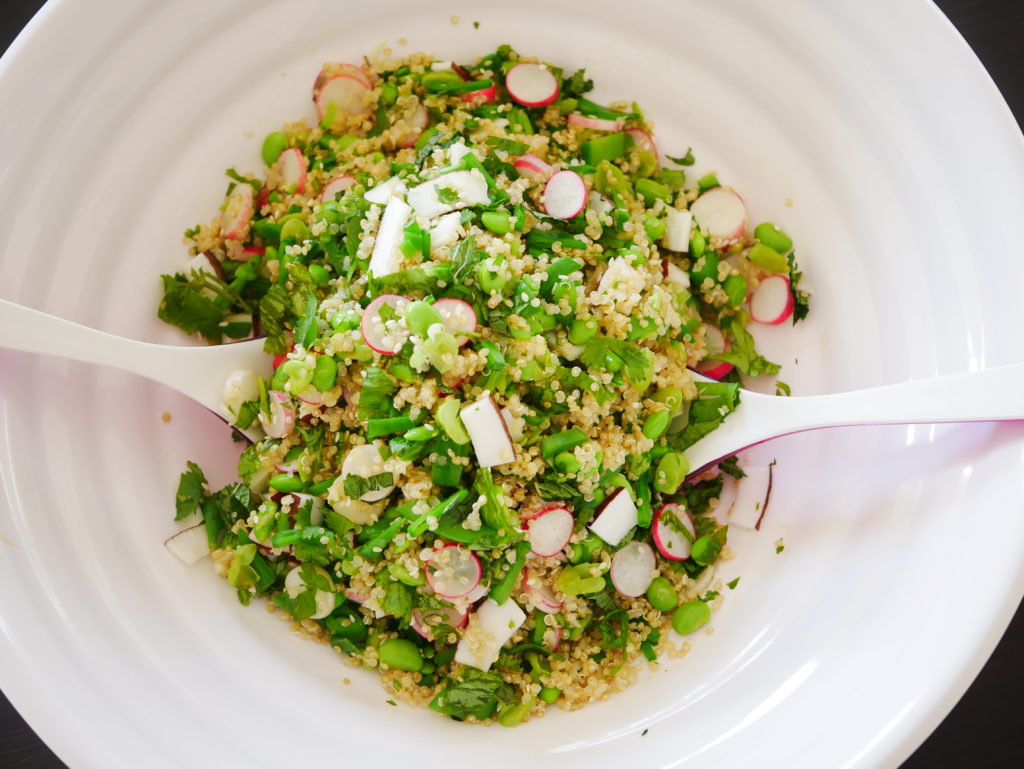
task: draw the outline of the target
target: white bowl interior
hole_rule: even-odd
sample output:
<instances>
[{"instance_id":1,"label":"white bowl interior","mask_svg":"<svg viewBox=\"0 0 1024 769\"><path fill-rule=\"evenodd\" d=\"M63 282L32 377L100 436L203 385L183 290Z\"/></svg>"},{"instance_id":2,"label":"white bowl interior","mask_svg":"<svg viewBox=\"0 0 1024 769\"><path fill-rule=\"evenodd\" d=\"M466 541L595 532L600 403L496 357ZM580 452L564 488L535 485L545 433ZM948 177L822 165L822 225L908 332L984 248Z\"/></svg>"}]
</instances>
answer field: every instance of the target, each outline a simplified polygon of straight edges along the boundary
<instances>
[{"instance_id":1,"label":"white bowl interior","mask_svg":"<svg viewBox=\"0 0 1024 769\"><path fill-rule=\"evenodd\" d=\"M10 588L0 599L0 681L37 730L72 767L272 766L345 754L447 766L455 739L467 759L514 765L544 757L561 765L725 766L764 755L792 767L896 766L949 709L987 656L1024 589L1024 490L1012 480L1024 461L1021 424L838 430L789 437L756 449L760 459L778 459L770 515L759 535L737 532L720 578L742 580L685 660L666 662L630 690L578 713L555 712L518 730L467 728L404 706L391 707L374 674L349 668L329 649L300 641L258 605L245 609L208 567L183 568L160 544L173 532L173 490L186 458L200 462L215 483L231 480L237 449L219 420L179 395L127 375L30 355L0 353L0 475L7 502L0 511L0 579ZM327 2L102 4L56 3L0 67L0 103L21 121L0 121L1 294L5 297L126 336L179 344L181 335L157 322L158 276L183 264L182 230L211 216L224 194L224 168L258 169L261 137L284 121L313 113L308 90L323 60L353 60L380 45L463 60L505 43L570 68L585 67L598 84L597 100L636 99L657 123L656 140L671 155L694 147L699 171L715 170L746 197L754 221L774 220L793 235L814 294L811 319L797 327L765 329L759 338L797 394L828 392L1024 360L1024 342L1005 317L1024 265L1007 255L1024 198L1021 138L981 67L929 4L775 2L602 3L446 3L442 10L407 0L359 6ZM93 35L77 35L97 13L111 21Z\"/></svg>"}]
</instances>

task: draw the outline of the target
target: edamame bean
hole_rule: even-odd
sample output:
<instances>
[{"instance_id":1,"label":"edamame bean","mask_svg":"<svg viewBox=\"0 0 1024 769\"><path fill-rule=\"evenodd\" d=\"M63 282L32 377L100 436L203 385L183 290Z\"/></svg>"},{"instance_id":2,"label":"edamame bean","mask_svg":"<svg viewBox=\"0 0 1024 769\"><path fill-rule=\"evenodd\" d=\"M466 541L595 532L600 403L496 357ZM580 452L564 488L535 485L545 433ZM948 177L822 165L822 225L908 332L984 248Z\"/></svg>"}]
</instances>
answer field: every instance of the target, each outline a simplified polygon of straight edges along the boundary
<instances>
[{"instance_id":1,"label":"edamame bean","mask_svg":"<svg viewBox=\"0 0 1024 769\"><path fill-rule=\"evenodd\" d=\"M706 249L706 240L702 233L698 231L691 237L690 242L689 253L694 259L698 258L704 254Z\"/></svg>"},{"instance_id":2,"label":"edamame bean","mask_svg":"<svg viewBox=\"0 0 1024 769\"><path fill-rule=\"evenodd\" d=\"M793 245L790 237L783 231L779 229L772 223L765 222L758 225L755 229L754 234L757 239L780 254L784 254L791 250Z\"/></svg>"},{"instance_id":3,"label":"edamame bean","mask_svg":"<svg viewBox=\"0 0 1024 769\"><path fill-rule=\"evenodd\" d=\"M443 320L439 312L431 305L422 300L410 303L405 309L404 314L405 321L410 331L423 339L427 338L429 328L435 324L443 324Z\"/></svg>"},{"instance_id":4,"label":"edamame bean","mask_svg":"<svg viewBox=\"0 0 1024 769\"><path fill-rule=\"evenodd\" d=\"M360 324L360 314L354 310L349 309L335 313L331 320L331 324L334 329L340 331L357 329Z\"/></svg>"},{"instance_id":5,"label":"edamame bean","mask_svg":"<svg viewBox=\"0 0 1024 769\"><path fill-rule=\"evenodd\" d=\"M301 491L305 484L297 474L284 473L271 477L268 482L268 485L277 491L288 493Z\"/></svg>"},{"instance_id":6,"label":"edamame bean","mask_svg":"<svg viewBox=\"0 0 1024 769\"><path fill-rule=\"evenodd\" d=\"M563 451L554 457L552 463L556 470L564 474L569 475L577 473L582 467L582 463L571 452Z\"/></svg>"},{"instance_id":7,"label":"edamame bean","mask_svg":"<svg viewBox=\"0 0 1024 769\"><path fill-rule=\"evenodd\" d=\"M693 266L690 271L691 280L696 288L699 288L706 278L710 278L717 282L718 278L719 257L714 252L705 252L702 257L695 259Z\"/></svg>"},{"instance_id":8,"label":"edamame bean","mask_svg":"<svg viewBox=\"0 0 1024 769\"><path fill-rule=\"evenodd\" d=\"M317 358L312 377L312 385L320 392L327 392L335 387L337 380L338 367L337 362L333 357L326 355L322 355Z\"/></svg>"},{"instance_id":9,"label":"edamame bean","mask_svg":"<svg viewBox=\"0 0 1024 769\"><path fill-rule=\"evenodd\" d=\"M308 228L304 222L300 219L288 219L282 226L280 234L281 244L286 245L290 243L301 243L310 238L310 233Z\"/></svg>"},{"instance_id":10,"label":"edamame bean","mask_svg":"<svg viewBox=\"0 0 1024 769\"><path fill-rule=\"evenodd\" d=\"M674 493L684 481L689 468L689 463L685 456L678 452L670 452L662 457L659 461L655 472L654 486L660 493Z\"/></svg>"},{"instance_id":11,"label":"edamame bean","mask_svg":"<svg viewBox=\"0 0 1024 769\"><path fill-rule=\"evenodd\" d=\"M287 139L283 133L279 132L271 132L265 138L262 147L262 157L264 162L268 167L274 164L282 153L287 147Z\"/></svg>"},{"instance_id":12,"label":"edamame bean","mask_svg":"<svg viewBox=\"0 0 1024 769\"><path fill-rule=\"evenodd\" d=\"M650 398L654 401L665 405L670 415L678 414L681 410L683 400L683 396L680 388L673 386L667 386L656 391Z\"/></svg>"},{"instance_id":13,"label":"edamame bean","mask_svg":"<svg viewBox=\"0 0 1024 769\"><path fill-rule=\"evenodd\" d=\"M747 258L754 263L759 265L772 272L781 273L789 273L789 265L787 259L782 254L763 243L756 243L747 253Z\"/></svg>"},{"instance_id":14,"label":"edamame bean","mask_svg":"<svg viewBox=\"0 0 1024 769\"><path fill-rule=\"evenodd\" d=\"M659 240L664 236L666 228L664 221L653 215L647 215L644 220L644 228L648 236L652 240Z\"/></svg>"},{"instance_id":15,"label":"edamame bean","mask_svg":"<svg viewBox=\"0 0 1024 769\"><path fill-rule=\"evenodd\" d=\"M593 318L574 320L570 326L568 336L570 343L577 345L581 345L585 344L595 336L597 332L597 321Z\"/></svg>"},{"instance_id":16,"label":"edamame bean","mask_svg":"<svg viewBox=\"0 0 1024 769\"><path fill-rule=\"evenodd\" d=\"M380 644L378 651L380 662L392 668L410 672L418 672L422 669L424 662L421 652L413 642L405 639L397 638L387 640Z\"/></svg>"},{"instance_id":17,"label":"edamame bean","mask_svg":"<svg viewBox=\"0 0 1024 769\"><path fill-rule=\"evenodd\" d=\"M681 605L674 613L672 619L673 630L682 635L692 633L707 623L711 617L711 610L705 602L698 600L694 600Z\"/></svg>"},{"instance_id":18,"label":"edamame bean","mask_svg":"<svg viewBox=\"0 0 1024 769\"><path fill-rule=\"evenodd\" d=\"M498 714L497 719L500 725L507 727L512 727L521 723L532 707L533 703L532 697L528 697L526 701L508 705L502 707Z\"/></svg>"},{"instance_id":19,"label":"edamame bean","mask_svg":"<svg viewBox=\"0 0 1024 769\"><path fill-rule=\"evenodd\" d=\"M388 82L384 82L381 86L381 90L380 99L384 104L390 106L396 102L398 94L398 90L394 83Z\"/></svg>"},{"instance_id":20,"label":"edamame bean","mask_svg":"<svg viewBox=\"0 0 1024 769\"><path fill-rule=\"evenodd\" d=\"M324 267L318 264L311 264L308 268L310 276L315 284L319 286L324 286L331 280L330 275Z\"/></svg>"},{"instance_id":21,"label":"edamame bean","mask_svg":"<svg viewBox=\"0 0 1024 769\"><path fill-rule=\"evenodd\" d=\"M551 704L557 701L561 695L561 690L555 687L543 686L538 694L538 698L542 701L548 704Z\"/></svg>"},{"instance_id":22,"label":"edamame bean","mask_svg":"<svg viewBox=\"0 0 1024 769\"><path fill-rule=\"evenodd\" d=\"M728 276L722 285L725 292L728 297L729 305L735 307L740 305L745 300L747 292L747 285L746 281L742 276L733 274Z\"/></svg>"},{"instance_id":23,"label":"edamame bean","mask_svg":"<svg viewBox=\"0 0 1024 769\"><path fill-rule=\"evenodd\" d=\"M668 426L671 418L668 409L662 409L649 415L643 424L642 431L645 437L652 440L657 440L664 433Z\"/></svg>"},{"instance_id":24,"label":"edamame bean","mask_svg":"<svg viewBox=\"0 0 1024 769\"><path fill-rule=\"evenodd\" d=\"M675 610L678 605L678 596L675 590L669 581L663 577L657 577L651 583L646 593L646 597L651 606L657 610L666 613Z\"/></svg>"},{"instance_id":25,"label":"edamame bean","mask_svg":"<svg viewBox=\"0 0 1024 769\"><path fill-rule=\"evenodd\" d=\"M449 438L457 444L464 445L470 442L470 437L461 420L460 413L462 405L458 398L446 398L435 412L435 418Z\"/></svg>"},{"instance_id":26,"label":"edamame bean","mask_svg":"<svg viewBox=\"0 0 1024 769\"><path fill-rule=\"evenodd\" d=\"M501 292L507 283L507 278L497 272L493 268L493 264L487 260L480 264L477 270L477 282L483 290L489 292Z\"/></svg>"},{"instance_id":27,"label":"edamame bean","mask_svg":"<svg viewBox=\"0 0 1024 769\"><path fill-rule=\"evenodd\" d=\"M285 378L290 392L294 394L298 394L307 388L311 384L313 375L314 368L308 364L303 360L288 360L283 362L275 374L275 380L279 373Z\"/></svg>"},{"instance_id":28,"label":"edamame bean","mask_svg":"<svg viewBox=\"0 0 1024 769\"><path fill-rule=\"evenodd\" d=\"M513 226L512 217L507 213L499 211L484 211L481 216L481 222L486 229L496 234L503 235L511 232Z\"/></svg>"}]
</instances>

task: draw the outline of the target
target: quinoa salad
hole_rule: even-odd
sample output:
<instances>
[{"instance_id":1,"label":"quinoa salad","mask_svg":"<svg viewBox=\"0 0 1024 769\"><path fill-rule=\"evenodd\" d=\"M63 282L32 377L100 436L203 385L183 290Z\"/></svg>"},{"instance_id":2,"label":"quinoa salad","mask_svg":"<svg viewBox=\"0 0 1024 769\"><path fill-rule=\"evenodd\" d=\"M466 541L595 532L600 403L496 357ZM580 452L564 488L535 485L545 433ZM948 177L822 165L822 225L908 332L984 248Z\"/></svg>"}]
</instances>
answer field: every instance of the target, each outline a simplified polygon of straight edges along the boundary
<instances>
[{"instance_id":1,"label":"quinoa salad","mask_svg":"<svg viewBox=\"0 0 1024 769\"><path fill-rule=\"evenodd\" d=\"M757 352L750 327L803 319L809 305L789 236L770 222L751 226L743 198L713 173L696 174L694 153L685 147L659 153L650 122L635 102L595 103L585 70L567 71L502 47L472 63L443 62L425 54L323 66L312 87L317 119L290 123L264 138L260 172L232 170L220 214L185 233L191 257L177 275L164 275L159 317L214 344L261 335L275 365L271 376L236 370L224 385L225 412L235 427L262 437L241 451L238 481L216 491L192 461L181 477L175 504L180 530L166 545L188 563L207 555L244 605L260 597L296 631L341 653L350 664L378 671L390 703L406 700L457 720L511 726L541 715L550 704L574 710L633 684L643 667L688 651L687 636L705 627L727 588L714 578L716 565L728 557L729 525L757 526L764 511L763 469L747 478L734 457L693 477L684 452L737 408L742 377L774 376L780 369Z\"/></svg>"}]
</instances>

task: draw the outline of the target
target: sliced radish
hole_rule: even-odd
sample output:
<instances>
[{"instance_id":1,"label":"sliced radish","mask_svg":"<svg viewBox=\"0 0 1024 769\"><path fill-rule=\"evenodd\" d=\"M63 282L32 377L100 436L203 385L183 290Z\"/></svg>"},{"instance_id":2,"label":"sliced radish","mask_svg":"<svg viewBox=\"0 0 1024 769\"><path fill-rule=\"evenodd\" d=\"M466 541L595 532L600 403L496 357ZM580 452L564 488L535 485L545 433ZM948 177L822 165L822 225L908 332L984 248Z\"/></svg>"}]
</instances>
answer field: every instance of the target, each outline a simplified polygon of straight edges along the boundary
<instances>
[{"instance_id":1,"label":"sliced radish","mask_svg":"<svg viewBox=\"0 0 1024 769\"><path fill-rule=\"evenodd\" d=\"M772 479L772 466L766 467L745 467L746 476L737 485L737 495L729 516L729 523L749 530L758 530L770 498Z\"/></svg>"},{"instance_id":2,"label":"sliced radish","mask_svg":"<svg viewBox=\"0 0 1024 769\"><path fill-rule=\"evenodd\" d=\"M469 549L457 544L448 544L433 551L425 567L426 581L438 596L449 599L453 599L468 595L480 582L482 574L482 567L478 557Z\"/></svg>"},{"instance_id":3,"label":"sliced radish","mask_svg":"<svg viewBox=\"0 0 1024 769\"><path fill-rule=\"evenodd\" d=\"M258 416L261 424L268 437L278 439L283 438L291 432L295 424L295 413L288 395L280 391L270 389L268 393L269 411L269 417L261 411Z\"/></svg>"},{"instance_id":4,"label":"sliced radish","mask_svg":"<svg viewBox=\"0 0 1024 769\"><path fill-rule=\"evenodd\" d=\"M446 331L456 336L459 346L465 345L469 341L469 337L465 335L476 331L478 323L476 312L470 304L460 299L450 298L444 298L435 302L433 306L442 317Z\"/></svg>"},{"instance_id":5,"label":"sliced radish","mask_svg":"<svg viewBox=\"0 0 1024 769\"><path fill-rule=\"evenodd\" d=\"M340 476L342 478L352 475L367 479L388 472L388 468L380 452L380 447L375 443L354 446L347 453L342 464ZM393 491L396 486L393 485L368 491L359 497L360 501L371 503L381 501Z\"/></svg>"},{"instance_id":6,"label":"sliced radish","mask_svg":"<svg viewBox=\"0 0 1024 769\"><path fill-rule=\"evenodd\" d=\"M340 75L326 80L314 94L314 99L320 120L324 120L329 113L331 104L335 105L334 120L330 128L343 127L349 124L358 124L372 115L373 109L370 86L363 80L347 75Z\"/></svg>"},{"instance_id":7,"label":"sliced radish","mask_svg":"<svg viewBox=\"0 0 1024 769\"><path fill-rule=\"evenodd\" d=\"M391 294L384 294L371 301L363 312L360 323L361 333L366 344L375 352L386 355L397 354L402 348L408 336L408 332L400 318L402 310L409 301L403 296ZM385 305L395 310L398 317L390 320L383 320L380 313Z\"/></svg>"},{"instance_id":8,"label":"sliced radish","mask_svg":"<svg viewBox=\"0 0 1024 769\"><path fill-rule=\"evenodd\" d=\"M531 579L529 569L524 569L522 581L522 588L528 600L532 607L548 614L555 614L561 611L563 607L563 602L558 600L551 588L545 584Z\"/></svg>"},{"instance_id":9,"label":"sliced radish","mask_svg":"<svg viewBox=\"0 0 1024 769\"><path fill-rule=\"evenodd\" d=\"M714 379L719 379L729 373L734 366L730 363L710 359L710 357L729 350L730 346L719 328L709 323L703 323L706 353L707 357L697 364L696 369L699 373Z\"/></svg>"},{"instance_id":10,"label":"sliced radish","mask_svg":"<svg viewBox=\"0 0 1024 769\"><path fill-rule=\"evenodd\" d=\"M491 85L491 86L466 93L462 96L462 100L470 103L476 106L492 102L497 99L497 85Z\"/></svg>"},{"instance_id":11,"label":"sliced radish","mask_svg":"<svg viewBox=\"0 0 1024 769\"><path fill-rule=\"evenodd\" d=\"M696 530L691 516L683 506L672 503L663 505L656 513L652 525L652 535L659 552L665 558L675 561L684 561L690 557L691 547L691 542L696 540ZM689 538L674 526L676 521L689 532ZM674 516L673 520L668 519L669 515Z\"/></svg>"},{"instance_id":12,"label":"sliced radish","mask_svg":"<svg viewBox=\"0 0 1024 769\"><path fill-rule=\"evenodd\" d=\"M296 399L309 405L320 406L324 404L323 393L319 392L314 386L310 385L296 395Z\"/></svg>"},{"instance_id":13,"label":"sliced radish","mask_svg":"<svg viewBox=\"0 0 1024 769\"><path fill-rule=\"evenodd\" d=\"M222 391L222 398L225 405L232 413L237 415L239 409L244 402L257 400L259 396L259 376L250 369L239 369L231 372L226 379Z\"/></svg>"},{"instance_id":14,"label":"sliced radish","mask_svg":"<svg viewBox=\"0 0 1024 769\"><path fill-rule=\"evenodd\" d=\"M404 229L412 209L400 197L392 197L388 202L378 228L367 272L376 277L381 277L398 272L401 268L403 256L399 247L404 238Z\"/></svg>"},{"instance_id":15,"label":"sliced radish","mask_svg":"<svg viewBox=\"0 0 1024 769\"><path fill-rule=\"evenodd\" d=\"M502 648L526 620L526 615L513 599L507 599L503 604L499 604L489 597L471 616L462 638L459 642L454 659L458 663L468 665L486 671L497 660Z\"/></svg>"},{"instance_id":16,"label":"sliced radish","mask_svg":"<svg viewBox=\"0 0 1024 769\"><path fill-rule=\"evenodd\" d=\"M377 184L371 189L365 193L364 198L369 202L381 205L386 205L392 197L400 197L404 195L407 190L403 180L397 176L393 176Z\"/></svg>"},{"instance_id":17,"label":"sliced radish","mask_svg":"<svg viewBox=\"0 0 1024 769\"><path fill-rule=\"evenodd\" d=\"M590 530L605 542L613 546L617 545L622 539L638 522L637 509L629 491L619 486L599 506L596 518L589 525Z\"/></svg>"},{"instance_id":18,"label":"sliced radish","mask_svg":"<svg viewBox=\"0 0 1024 769\"><path fill-rule=\"evenodd\" d=\"M574 171L564 170L556 173L548 180L543 191L541 201L545 211L550 216L564 220L571 219L579 214L587 204L587 187L582 177Z\"/></svg>"},{"instance_id":19,"label":"sliced radish","mask_svg":"<svg viewBox=\"0 0 1024 769\"><path fill-rule=\"evenodd\" d=\"M701 227L705 229L712 238L718 240L723 245L732 243L743 238L747 223L747 213L743 200L735 191L728 187L719 186L706 191L691 205L690 210Z\"/></svg>"},{"instance_id":20,"label":"sliced radish","mask_svg":"<svg viewBox=\"0 0 1024 769\"><path fill-rule=\"evenodd\" d=\"M336 603L336 594L332 591L316 589L315 594L315 613L310 616L311 619L321 619L327 617L334 610ZM302 566L295 566L286 576L284 582L285 591L290 598L294 599L309 589L302 578ZM334 585L326 570L318 567L314 567L318 573Z\"/></svg>"},{"instance_id":21,"label":"sliced radish","mask_svg":"<svg viewBox=\"0 0 1024 769\"><path fill-rule=\"evenodd\" d=\"M277 161L278 168L281 175L283 189L290 190L294 185L294 194L304 193L307 177L307 164L306 159L298 148L289 148L282 152Z\"/></svg>"},{"instance_id":22,"label":"sliced radish","mask_svg":"<svg viewBox=\"0 0 1024 769\"><path fill-rule=\"evenodd\" d=\"M667 207L664 214L665 232L662 239L662 245L669 250L684 253L688 252L692 225L693 214L689 211L681 211L671 207Z\"/></svg>"},{"instance_id":23,"label":"sliced radish","mask_svg":"<svg viewBox=\"0 0 1024 769\"><path fill-rule=\"evenodd\" d=\"M445 248L458 240L460 234L464 234L461 221L461 213L454 211L440 217L430 229L430 244L431 250Z\"/></svg>"},{"instance_id":24,"label":"sliced radish","mask_svg":"<svg viewBox=\"0 0 1024 769\"><path fill-rule=\"evenodd\" d=\"M568 125L583 129L612 132L616 132L620 130L622 126L622 120L611 120L595 118L573 113L568 115L567 121Z\"/></svg>"},{"instance_id":25,"label":"sliced radish","mask_svg":"<svg viewBox=\"0 0 1024 769\"><path fill-rule=\"evenodd\" d=\"M201 523L184 529L165 541L165 547L186 564L191 565L210 554L209 543L205 525Z\"/></svg>"},{"instance_id":26,"label":"sliced radish","mask_svg":"<svg viewBox=\"0 0 1024 769\"><path fill-rule=\"evenodd\" d=\"M491 467L515 461L516 457L516 449L500 411L492 396L488 394L478 401L462 408L459 415L470 437L478 463L481 467Z\"/></svg>"},{"instance_id":27,"label":"sliced radish","mask_svg":"<svg viewBox=\"0 0 1024 769\"><path fill-rule=\"evenodd\" d=\"M275 470L279 473L298 473L298 462L297 458L292 460L279 462L274 464Z\"/></svg>"},{"instance_id":28,"label":"sliced radish","mask_svg":"<svg viewBox=\"0 0 1024 769\"><path fill-rule=\"evenodd\" d=\"M450 172L412 188L407 195L408 202L419 215L432 219L450 211L458 210L470 206L489 203L489 192L485 178L477 169L468 170ZM443 188L449 190L457 197L453 203L442 203L437 191Z\"/></svg>"},{"instance_id":29,"label":"sliced radish","mask_svg":"<svg viewBox=\"0 0 1024 769\"><path fill-rule=\"evenodd\" d=\"M559 82L555 75L544 65L532 63L521 63L512 67L505 75L505 85L511 98L522 106L531 107L542 107L552 103L557 99L559 92Z\"/></svg>"},{"instance_id":30,"label":"sliced radish","mask_svg":"<svg viewBox=\"0 0 1024 769\"><path fill-rule=\"evenodd\" d=\"M664 260L663 267L664 282L672 286L678 290L688 290L691 284L689 274L668 260Z\"/></svg>"},{"instance_id":31,"label":"sliced radish","mask_svg":"<svg viewBox=\"0 0 1024 769\"><path fill-rule=\"evenodd\" d=\"M225 207L221 214L221 234L228 239L241 240L245 238L250 228L250 221L254 211L254 194L253 187L246 183L237 183L226 200Z\"/></svg>"},{"instance_id":32,"label":"sliced radish","mask_svg":"<svg viewBox=\"0 0 1024 769\"><path fill-rule=\"evenodd\" d=\"M560 647L564 632L561 625L556 625L546 629L543 635L543 645L555 654Z\"/></svg>"},{"instance_id":33,"label":"sliced radish","mask_svg":"<svg viewBox=\"0 0 1024 769\"><path fill-rule=\"evenodd\" d=\"M408 148L414 146L416 142L430 123L430 115L426 107L422 104L418 104L410 116L405 119L405 124L401 132L395 138L395 143L398 148Z\"/></svg>"},{"instance_id":34,"label":"sliced radish","mask_svg":"<svg viewBox=\"0 0 1024 769\"><path fill-rule=\"evenodd\" d=\"M647 132L640 129L632 129L625 131L633 143L633 148L639 151L646 151L652 154L656 161L659 157L658 149L651 135Z\"/></svg>"},{"instance_id":35,"label":"sliced radish","mask_svg":"<svg viewBox=\"0 0 1024 769\"><path fill-rule=\"evenodd\" d=\"M657 565L655 553L647 543L634 540L628 543L613 555L609 575L613 584L618 592L627 597L635 598L644 595L656 575Z\"/></svg>"},{"instance_id":36,"label":"sliced radish","mask_svg":"<svg viewBox=\"0 0 1024 769\"><path fill-rule=\"evenodd\" d=\"M461 612L454 608L442 607L434 609L425 609L417 608L412 611L410 626L413 630L426 640L431 642L435 640L434 631L440 624L456 629L463 629L468 622L469 616L468 612ZM446 643L455 643L455 639L446 639Z\"/></svg>"},{"instance_id":37,"label":"sliced radish","mask_svg":"<svg viewBox=\"0 0 1024 769\"><path fill-rule=\"evenodd\" d=\"M349 175L343 175L332 178L325 186L321 192L320 201L322 202L333 201L345 193L358 181L353 177Z\"/></svg>"},{"instance_id":38,"label":"sliced radish","mask_svg":"<svg viewBox=\"0 0 1024 769\"><path fill-rule=\"evenodd\" d=\"M538 157L530 153L526 153L519 156L513 161L513 165L520 174L535 181L545 181L555 173L555 169L550 165Z\"/></svg>"},{"instance_id":39,"label":"sliced radish","mask_svg":"<svg viewBox=\"0 0 1024 769\"><path fill-rule=\"evenodd\" d=\"M750 315L753 320L762 324L773 325L781 324L791 316L794 308L794 302L790 287L790 280L785 276L775 274L763 279L753 293L750 300Z\"/></svg>"},{"instance_id":40,"label":"sliced radish","mask_svg":"<svg viewBox=\"0 0 1024 769\"><path fill-rule=\"evenodd\" d=\"M323 84L333 77L344 75L358 80L364 84L368 88L372 87L371 81L368 75L364 69L357 65L345 63L327 63L321 70L314 83L314 94L318 93Z\"/></svg>"},{"instance_id":41,"label":"sliced radish","mask_svg":"<svg viewBox=\"0 0 1024 769\"><path fill-rule=\"evenodd\" d=\"M560 552L568 543L573 531L574 519L571 513L563 507L553 507L544 511L530 520L528 524L528 538L534 554L543 557L553 556Z\"/></svg>"}]
</instances>

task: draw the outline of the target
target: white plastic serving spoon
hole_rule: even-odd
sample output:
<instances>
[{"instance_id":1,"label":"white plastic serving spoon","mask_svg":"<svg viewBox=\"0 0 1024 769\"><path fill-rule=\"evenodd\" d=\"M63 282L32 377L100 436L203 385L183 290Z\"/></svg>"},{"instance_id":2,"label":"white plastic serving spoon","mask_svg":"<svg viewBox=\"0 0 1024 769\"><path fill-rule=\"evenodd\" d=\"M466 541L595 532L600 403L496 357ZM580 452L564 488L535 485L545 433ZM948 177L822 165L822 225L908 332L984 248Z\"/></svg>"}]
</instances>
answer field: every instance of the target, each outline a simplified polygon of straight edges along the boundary
<instances>
[{"instance_id":1,"label":"white plastic serving spoon","mask_svg":"<svg viewBox=\"0 0 1024 769\"><path fill-rule=\"evenodd\" d=\"M768 396L745 390L741 393L741 404L720 427L685 451L692 469L691 475L720 459L774 437L827 427L879 424L943 423L1024 419L1024 362L1014 365L830 395L791 397ZM85 362L101 364L136 373L184 393L224 418L222 395L225 380L232 371L243 368L267 375L272 367L270 357L262 350L262 339L216 346L188 347L158 345L118 337L0 299L0 347L57 356Z\"/></svg>"},{"instance_id":2,"label":"white plastic serving spoon","mask_svg":"<svg viewBox=\"0 0 1024 769\"><path fill-rule=\"evenodd\" d=\"M685 451L693 474L721 459L775 437L827 427L866 425L951 423L1018 420L1024 418L1024 362L1006 366L828 395L789 397L771 396L742 389L739 408L725 419L722 425Z\"/></svg>"},{"instance_id":3,"label":"white plastic serving spoon","mask_svg":"<svg viewBox=\"0 0 1024 769\"><path fill-rule=\"evenodd\" d=\"M260 375L268 375L272 367L271 357L263 351L263 338L221 345L192 347L155 344L128 339L91 328L4 300L0 299L0 347L55 356L83 362L106 365L140 375L172 388L190 397L225 419L229 417L223 402L224 385L229 373L239 369L249 369ZM263 435L257 426L255 430L241 431L256 440Z\"/></svg>"}]
</instances>

